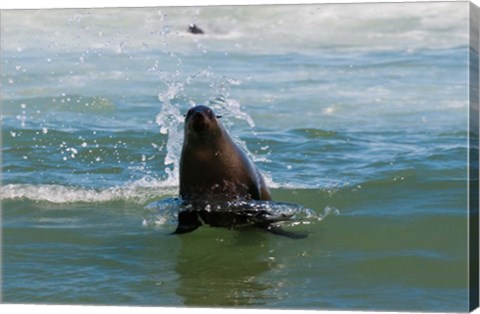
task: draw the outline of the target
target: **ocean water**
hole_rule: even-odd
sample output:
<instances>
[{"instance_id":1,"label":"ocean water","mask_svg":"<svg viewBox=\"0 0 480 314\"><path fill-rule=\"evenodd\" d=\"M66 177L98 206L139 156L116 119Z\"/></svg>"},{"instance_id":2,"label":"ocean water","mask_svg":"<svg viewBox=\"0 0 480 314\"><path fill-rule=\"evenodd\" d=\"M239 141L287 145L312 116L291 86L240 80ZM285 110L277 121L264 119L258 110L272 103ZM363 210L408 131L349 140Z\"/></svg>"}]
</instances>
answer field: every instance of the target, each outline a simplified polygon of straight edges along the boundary
<instances>
[{"instance_id":1,"label":"ocean water","mask_svg":"<svg viewBox=\"0 0 480 314\"><path fill-rule=\"evenodd\" d=\"M1 108L2 302L10 303L180 306L460 312L468 310L468 194L468 3L432 3L101 9L1 11ZM249 154L265 177L275 201L297 204L303 216L285 229L310 233L307 239L295 240L255 230L233 230L205 227L183 236L170 235L176 225L175 199L178 195L178 165L183 136L183 114L196 103L212 107L237 143ZM186 30L193 22L206 32L202 35L191 35Z\"/></svg>"}]
</instances>

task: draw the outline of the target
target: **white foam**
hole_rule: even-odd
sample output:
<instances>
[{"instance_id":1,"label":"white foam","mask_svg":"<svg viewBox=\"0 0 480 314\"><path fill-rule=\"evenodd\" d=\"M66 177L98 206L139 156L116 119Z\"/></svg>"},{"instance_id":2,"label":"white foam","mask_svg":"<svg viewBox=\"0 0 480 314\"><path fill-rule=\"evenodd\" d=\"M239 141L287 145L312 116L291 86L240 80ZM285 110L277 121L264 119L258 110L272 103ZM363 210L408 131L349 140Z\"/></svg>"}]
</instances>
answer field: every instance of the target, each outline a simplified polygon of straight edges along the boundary
<instances>
[{"instance_id":1,"label":"white foam","mask_svg":"<svg viewBox=\"0 0 480 314\"><path fill-rule=\"evenodd\" d=\"M259 52L297 52L304 48L311 49L339 47L350 49L389 49L444 48L468 44L468 3L457 2L391 3L253 6L231 7L226 6L189 8L171 7L161 8L161 15L153 8L130 8L86 9L5 11L3 17L2 49L19 53L45 46L53 50L84 51L91 49L103 49L121 53L151 49L161 49L167 47L172 51L190 51L198 53L198 49L208 51L213 50ZM186 29L193 22L206 32L201 36L189 34Z\"/></svg>"},{"instance_id":2,"label":"white foam","mask_svg":"<svg viewBox=\"0 0 480 314\"><path fill-rule=\"evenodd\" d=\"M40 185L26 184L9 184L2 187L1 200L13 200L24 199L33 201L48 202L57 204L72 203L90 203L120 201L126 201L140 204L144 204L150 200L164 196L175 195L178 191L178 187L171 184L171 181L160 181L143 178L143 179L130 183L120 187L112 187L100 190L84 188L45 184Z\"/></svg>"},{"instance_id":3,"label":"white foam","mask_svg":"<svg viewBox=\"0 0 480 314\"><path fill-rule=\"evenodd\" d=\"M162 106L160 111L156 118L156 122L160 127L160 133L164 134L168 134L168 139L166 145L166 149L167 153L164 162L166 167L165 170L168 176L167 181L178 181L179 177L179 163L181 151L183 135L183 115L181 114L179 106L176 106L170 102L183 90L184 84L176 83L172 83L167 86L167 90L157 96L162 103Z\"/></svg>"},{"instance_id":4,"label":"white foam","mask_svg":"<svg viewBox=\"0 0 480 314\"><path fill-rule=\"evenodd\" d=\"M170 197L178 195L178 179L173 175L164 180L160 180L147 176L135 181L127 183L122 186L117 186L100 189L78 187L50 184L8 184L1 187L0 200L18 200L22 199L27 200L59 204L68 203L88 203L103 202L122 201L140 204L145 204L153 200L165 197ZM288 182L280 183L275 182L269 174L263 173L267 186L272 189L309 189L314 187L306 185L301 185Z\"/></svg>"}]
</instances>

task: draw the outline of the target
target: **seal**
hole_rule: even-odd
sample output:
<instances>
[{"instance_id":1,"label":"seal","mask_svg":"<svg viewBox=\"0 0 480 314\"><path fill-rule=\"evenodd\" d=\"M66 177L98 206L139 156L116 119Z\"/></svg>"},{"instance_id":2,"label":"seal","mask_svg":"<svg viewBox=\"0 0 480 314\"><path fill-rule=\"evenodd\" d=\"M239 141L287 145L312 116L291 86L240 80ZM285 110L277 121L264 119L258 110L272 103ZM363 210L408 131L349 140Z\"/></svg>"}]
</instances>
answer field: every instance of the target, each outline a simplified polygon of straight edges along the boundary
<instances>
[{"instance_id":1,"label":"seal","mask_svg":"<svg viewBox=\"0 0 480 314\"><path fill-rule=\"evenodd\" d=\"M270 224L289 218L274 216L265 211L253 211L241 206L218 206L219 210L211 210L211 204L256 200L263 201L270 201L272 197L263 177L250 159L235 143L219 120L220 116L216 116L211 108L200 105L190 109L185 116L184 137L180 160L180 197L184 201L186 210L181 210L179 214L179 224L175 233L184 233L193 231L204 223L216 227L222 227L233 228L238 225L254 225L272 233L294 237L291 233Z\"/></svg>"},{"instance_id":2,"label":"seal","mask_svg":"<svg viewBox=\"0 0 480 314\"><path fill-rule=\"evenodd\" d=\"M205 106L197 106L190 109L185 117L184 138L180 161L180 197L185 200L203 200L228 201L236 199L252 200L271 200L271 194L263 178L252 162L234 142L211 109Z\"/></svg>"},{"instance_id":3,"label":"seal","mask_svg":"<svg viewBox=\"0 0 480 314\"><path fill-rule=\"evenodd\" d=\"M188 30L189 33L196 34L204 34L204 31L196 25L194 24L190 24Z\"/></svg>"}]
</instances>

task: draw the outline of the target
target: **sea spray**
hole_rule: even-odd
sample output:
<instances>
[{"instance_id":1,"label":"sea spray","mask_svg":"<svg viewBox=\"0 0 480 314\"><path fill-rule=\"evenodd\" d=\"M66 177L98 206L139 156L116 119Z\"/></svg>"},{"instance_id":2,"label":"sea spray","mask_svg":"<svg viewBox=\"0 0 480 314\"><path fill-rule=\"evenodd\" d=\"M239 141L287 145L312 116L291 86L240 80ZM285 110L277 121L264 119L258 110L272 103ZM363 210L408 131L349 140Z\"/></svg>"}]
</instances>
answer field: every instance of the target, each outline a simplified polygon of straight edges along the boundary
<instances>
[{"instance_id":1,"label":"sea spray","mask_svg":"<svg viewBox=\"0 0 480 314\"><path fill-rule=\"evenodd\" d=\"M162 107L160 112L156 118L156 122L160 127L160 133L168 135L167 142L165 146L167 151L164 162L165 166L165 171L167 174L166 182L178 182L179 178L179 163L181 151L181 145L183 137L183 129L182 125L183 121L183 117L178 106L176 106L171 102L175 97L183 88L183 84L177 84L170 84L165 92L159 95L159 99L162 103Z\"/></svg>"},{"instance_id":2,"label":"sea spray","mask_svg":"<svg viewBox=\"0 0 480 314\"><path fill-rule=\"evenodd\" d=\"M144 215L143 226L148 227L161 227L165 226L169 228L178 223L178 212L183 210L195 208L196 211L218 212L230 212L235 213L248 212L251 216L255 213L265 213L273 219L280 218L277 222L284 226L288 226L307 225L322 221L329 215L338 215L339 211L335 208L325 207L322 213L318 213L314 210L294 203L268 201L248 200L238 200L223 202L207 202L199 204L195 204L176 198L167 198L162 200L153 202L144 207Z\"/></svg>"},{"instance_id":3,"label":"sea spray","mask_svg":"<svg viewBox=\"0 0 480 314\"><path fill-rule=\"evenodd\" d=\"M162 79L167 86L166 90L157 96L162 105L161 109L156 118L156 122L160 129L160 133L168 136L166 146L166 156L164 162L168 182L178 182L179 178L179 163L183 139L183 127L184 119L182 109L186 112L187 108L197 105L193 99L181 104L178 100L184 100L187 93L188 95L188 88L196 79L203 78L207 78L210 82L209 86L212 90L211 96L204 104L210 107L216 112L222 115L222 123L230 130L235 124L235 122L245 122L251 129L255 127L255 123L252 117L242 109L241 103L237 100L230 97L230 85L238 86L244 83L240 80L223 76L219 77L212 72L206 69L193 75L187 75L185 82L178 82L183 73L178 69L174 78ZM233 132L232 137L242 148L252 160L256 161L269 162L265 157L257 158L248 148L246 142ZM181 67L181 60L176 66ZM269 181L273 181L268 174Z\"/></svg>"}]
</instances>

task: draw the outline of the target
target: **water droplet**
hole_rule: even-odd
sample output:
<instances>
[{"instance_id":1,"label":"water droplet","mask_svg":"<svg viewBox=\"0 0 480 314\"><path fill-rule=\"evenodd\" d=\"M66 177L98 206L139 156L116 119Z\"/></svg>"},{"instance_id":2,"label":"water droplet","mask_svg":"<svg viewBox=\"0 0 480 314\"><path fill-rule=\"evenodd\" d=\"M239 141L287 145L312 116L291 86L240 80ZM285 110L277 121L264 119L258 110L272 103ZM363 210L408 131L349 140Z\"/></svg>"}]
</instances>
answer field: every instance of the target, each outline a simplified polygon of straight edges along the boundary
<instances>
[{"instance_id":1,"label":"water droplet","mask_svg":"<svg viewBox=\"0 0 480 314\"><path fill-rule=\"evenodd\" d=\"M161 35L164 36L169 34L170 32L170 27L168 26L163 26L161 31Z\"/></svg>"}]
</instances>

